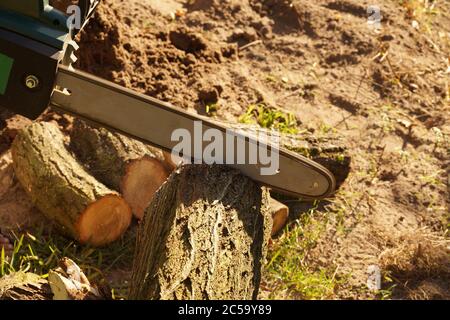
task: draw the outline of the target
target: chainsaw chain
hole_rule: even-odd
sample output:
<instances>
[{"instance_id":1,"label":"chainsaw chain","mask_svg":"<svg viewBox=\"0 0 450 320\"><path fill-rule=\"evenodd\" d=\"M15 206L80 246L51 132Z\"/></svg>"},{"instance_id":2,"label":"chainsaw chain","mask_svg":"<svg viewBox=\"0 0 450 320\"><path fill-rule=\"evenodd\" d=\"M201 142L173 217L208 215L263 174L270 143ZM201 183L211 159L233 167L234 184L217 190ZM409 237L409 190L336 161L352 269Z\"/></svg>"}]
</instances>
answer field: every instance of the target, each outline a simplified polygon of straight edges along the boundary
<instances>
[{"instance_id":1,"label":"chainsaw chain","mask_svg":"<svg viewBox=\"0 0 450 320\"><path fill-rule=\"evenodd\" d=\"M64 51L64 55L62 61L61 59L61 64L67 66L72 66L77 60L75 53L79 48L78 44L74 40L76 35L85 27L89 20L93 15L97 6L98 6L101 0L79 0L78 5L80 9L82 15L82 19L81 28L78 30L73 30L72 39L66 43L66 47Z\"/></svg>"},{"instance_id":2,"label":"chainsaw chain","mask_svg":"<svg viewBox=\"0 0 450 320\"><path fill-rule=\"evenodd\" d=\"M87 23L94 13L96 8L99 4L101 0L79 0L79 6L83 15L82 25L80 29L77 32L81 31Z\"/></svg>"}]
</instances>

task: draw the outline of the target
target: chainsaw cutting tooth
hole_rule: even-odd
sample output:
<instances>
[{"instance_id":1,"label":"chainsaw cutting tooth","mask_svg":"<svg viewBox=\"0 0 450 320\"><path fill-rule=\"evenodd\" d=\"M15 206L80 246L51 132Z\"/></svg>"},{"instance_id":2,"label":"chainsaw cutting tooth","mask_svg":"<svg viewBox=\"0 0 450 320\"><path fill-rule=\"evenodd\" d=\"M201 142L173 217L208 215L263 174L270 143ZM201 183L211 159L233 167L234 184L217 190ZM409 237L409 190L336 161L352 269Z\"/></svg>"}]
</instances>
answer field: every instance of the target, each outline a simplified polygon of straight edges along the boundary
<instances>
[{"instance_id":1,"label":"chainsaw cutting tooth","mask_svg":"<svg viewBox=\"0 0 450 320\"><path fill-rule=\"evenodd\" d=\"M79 48L79 46L77 42L73 40L72 40L68 42L68 46L69 45L74 49L72 50L77 51Z\"/></svg>"},{"instance_id":2,"label":"chainsaw cutting tooth","mask_svg":"<svg viewBox=\"0 0 450 320\"><path fill-rule=\"evenodd\" d=\"M73 40L71 40L67 42L67 46L64 57L62 61L62 64L66 66L70 66L75 63L78 59L75 53L79 48L79 45Z\"/></svg>"},{"instance_id":3,"label":"chainsaw cutting tooth","mask_svg":"<svg viewBox=\"0 0 450 320\"><path fill-rule=\"evenodd\" d=\"M70 56L70 60L71 64L77 63L76 62L78 59L74 53L72 52Z\"/></svg>"}]
</instances>

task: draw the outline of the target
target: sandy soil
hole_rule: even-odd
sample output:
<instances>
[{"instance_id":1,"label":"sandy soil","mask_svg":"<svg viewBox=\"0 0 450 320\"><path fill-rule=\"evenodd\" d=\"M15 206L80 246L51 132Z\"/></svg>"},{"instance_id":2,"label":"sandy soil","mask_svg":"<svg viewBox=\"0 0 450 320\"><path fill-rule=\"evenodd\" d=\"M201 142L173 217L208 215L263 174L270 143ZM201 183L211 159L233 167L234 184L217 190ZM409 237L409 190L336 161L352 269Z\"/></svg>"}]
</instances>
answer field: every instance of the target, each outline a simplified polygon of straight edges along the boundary
<instances>
[{"instance_id":1,"label":"sandy soil","mask_svg":"<svg viewBox=\"0 0 450 320\"><path fill-rule=\"evenodd\" d=\"M138 91L172 103L178 107L206 114L206 106L214 105L217 110L213 116L226 121L237 121L250 104L262 103L294 113L304 129L342 137L352 154L352 172L337 194L322 210L326 215L325 230L307 254L307 262L311 269L332 268L346 282L335 291L336 298L365 298L375 296L364 289L369 265L378 265L385 271L390 271L397 286L394 297L405 298L450 298L450 265L447 236L449 195L447 187L449 176L450 91L450 2L435 1L435 14L422 14L418 7L401 5L399 1L378 0L383 17L381 32L376 32L368 25L367 8L372 2L351 0L286 1L282 0L242 1L195 0L137 1L104 0L95 17L81 36L78 67ZM268 297L275 281L268 276L261 297ZM304 205L293 204L291 208L295 217L301 215ZM275 296L283 298L296 298L295 294L285 291ZM2 138L6 147L11 139Z\"/></svg>"}]
</instances>

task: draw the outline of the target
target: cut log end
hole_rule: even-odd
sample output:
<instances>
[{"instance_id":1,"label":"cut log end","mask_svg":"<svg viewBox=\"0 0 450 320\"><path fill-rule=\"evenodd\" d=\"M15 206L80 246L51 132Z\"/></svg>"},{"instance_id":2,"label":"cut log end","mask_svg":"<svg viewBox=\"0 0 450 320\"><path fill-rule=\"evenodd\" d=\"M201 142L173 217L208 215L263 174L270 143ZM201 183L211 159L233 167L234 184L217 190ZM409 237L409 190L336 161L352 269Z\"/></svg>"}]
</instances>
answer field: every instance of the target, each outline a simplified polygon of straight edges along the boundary
<instances>
[{"instance_id":1,"label":"cut log end","mask_svg":"<svg viewBox=\"0 0 450 320\"><path fill-rule=\"evenodd\" d=\"M144 158L130 162L126 169L126 174L122 182L121 189L125 200L129 203L136 218L140 220L143 218L145 211L159 187L168 179L168 174L165 168L161 162L153 158L146 156Z\"/></svg>"},{"instance_id":2,"label":"cut log end","mask_svg":"<svg viewBox=\"0 0 450 320\"><path fill-rule=\"evenodd\" d=\"M81 215L77 227L79 235L79 241L84 244L89 244L95 246L102 246L117 240L127 229L130 225L132 216L131 209L124 199L116 195L107 195L87 207L85 211Z\"/></svg>"},{"instance_id":3,"label":"cut log end","mask_svg":"<svg viewBox=\"0 0 450 320\"><path fill-rule=\"evenodd\" d=\"M146 145L139 141L127 137L118 133L111 132L104 128L96 128L81 120L76 119L71 132L71 147L78 159L96 179L108 187L121 193L132 209L134 216L139 219L143 217L144 211L155 193L168 177L168 172L172 170L171 164L166 163L162 150Z\"/></svg>"},{"instance_id":4,"label":"cut log end","mask_svg":"<svg viewBox=\"0 0 450 320\"><path fill-rule=\"evenodd\" d=\"M269 204L272 215L273 223L272 232L272 236L276 235L285 225L288 219L289 215L289 209L287 206L272 198L269 199Z\"/></svg>"}]
</instances>

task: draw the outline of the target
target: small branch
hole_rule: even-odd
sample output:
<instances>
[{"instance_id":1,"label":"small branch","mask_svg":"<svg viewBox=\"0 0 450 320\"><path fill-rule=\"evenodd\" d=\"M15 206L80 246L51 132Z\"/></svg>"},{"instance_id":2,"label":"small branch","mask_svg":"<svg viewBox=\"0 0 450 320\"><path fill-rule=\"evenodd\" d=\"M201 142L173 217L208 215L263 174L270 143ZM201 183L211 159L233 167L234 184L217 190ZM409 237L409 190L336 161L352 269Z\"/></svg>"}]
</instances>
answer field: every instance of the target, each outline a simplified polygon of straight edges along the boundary
<instances>
[{"instance_id":1,"label":"small branch","mask_svg":"<svg viewBox=\"0 0 450 320\"><path fill-rule=\"evenodd\" d=\"M258 40L254 41L243 46L239 48L238 47L239 51L243 51L253 46L260 44L264 43L263 42L262 40Z\"/></svg>"}]
</instances>

